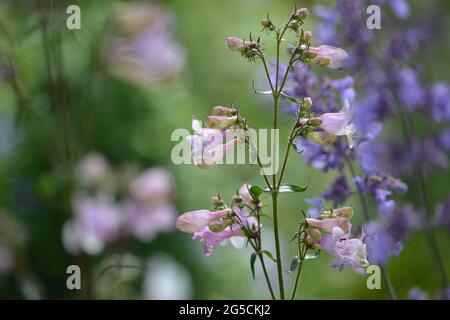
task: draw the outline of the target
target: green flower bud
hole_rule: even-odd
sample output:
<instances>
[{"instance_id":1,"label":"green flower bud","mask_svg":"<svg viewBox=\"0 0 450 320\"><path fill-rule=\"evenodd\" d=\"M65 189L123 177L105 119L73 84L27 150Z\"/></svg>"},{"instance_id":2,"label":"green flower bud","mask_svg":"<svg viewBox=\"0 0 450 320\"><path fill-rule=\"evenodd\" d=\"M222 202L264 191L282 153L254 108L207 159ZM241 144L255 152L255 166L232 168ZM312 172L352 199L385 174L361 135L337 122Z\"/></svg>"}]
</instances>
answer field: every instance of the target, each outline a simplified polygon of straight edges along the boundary
<instances>
[{"instance_id":1,"label":"green flower bud","mask_svg":"<svg viewBox=\"0 0 450 320\"><path fill-rule=\"evenodd\" d=\"M311 31L308 31L304 32L304 37L306 40L310 40L312 37L312 33Z\"/></svg>"},{"instance_id":2,"label":"green flower bud","mask_svg":"<svg viewBox=\"0 0 450 320\"><path fill-rule=\"evenodd\" d=\"M306 135L306 138L311 141L321 145L329 145L335 142L337 136L332 133L322 131L320 132L311 132Z\"/></svg>"},{"instance_id":3,"label":"green flower bud","mask_svg":"<svg viewBox=\"0 0 450 320\"><path fill-rule=\"evenodd\" d=\"M237 114L237 110L233 108L229 108L222 106L217 106L213 107L213 115L224 116L233 116Z\"/></svg>"},{"instance_id":4,"label":"green flower bud","mask_svg":"<svg viewBox=\"0 0 450 320\"><path fill-rule=\"evenodd\" d=\"M231 117L224 116L212 115L213 116L208 116L205 120L205 122L208 128L215 129L226 129L236 124L238 119L236 115Z\"/></svg>"}]
</instances>

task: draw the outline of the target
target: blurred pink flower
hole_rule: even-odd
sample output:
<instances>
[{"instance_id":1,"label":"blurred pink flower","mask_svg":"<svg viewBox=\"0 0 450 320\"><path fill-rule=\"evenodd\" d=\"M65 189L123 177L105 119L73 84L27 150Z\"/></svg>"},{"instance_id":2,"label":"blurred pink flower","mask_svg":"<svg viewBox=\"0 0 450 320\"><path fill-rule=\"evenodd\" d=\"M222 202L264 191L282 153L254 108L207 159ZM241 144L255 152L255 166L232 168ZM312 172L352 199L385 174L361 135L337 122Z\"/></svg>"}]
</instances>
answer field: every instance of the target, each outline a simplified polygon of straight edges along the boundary
<instances>
[{"instance_id":1,"label":"blurred pink flower","mask_svg":"<svg viewBox=\"0 0 450 320\"><path fill-rule=\"evenodd\" d=\"M123 220L120 207L112 201L108 197L104 196L91 197L85 196L76 196L73 202L74 219L66 223L63 229L63 238L64 244L67 250L72 253L76 253L80 251L94 255L100 253L107 243L111 242L118 238Z\"/></svg>"},{"instance_id":2,"label":"blurred pink flower","mask_svg":"<svg viewBox=\"0 0 450 320\"><path fill-rule=\"evenodd\" d=\"M86 155L80 162L77 168L78 173L77 178L83 185L89 185L87 186L97 185L104 182L110 173L110 169L109 165L104 157L100 154L93 152Z\"/></svg>"},{"instance_id":3,"label":"blurred pink flower","mask_svg":"<svg viewBox=\"0 0 450 320\"><path fill-rule=\"evenodd\" d=\"M0 247L0 272L2 272L10 270L14 265L14 261L13 257L10 252L6 248L2 247Z\"/></svg>"},{"instance_id":4,"label":"blurred pink flower","mask_svg":"<svg viewBox=\"0 0 450 320\"><path fill-rule=\"evenodd\" d=\"M172 175L166 170L162 168L157 167L146 170L131 182L129 189L130 194L132 198L138 201L155 203L156 202L167 202L171 197L173 192L174 184Z\"/></svg>"},{"instance_id":5,"label":"blurred pink flower","mask_svg":"<svg viewBox=\"0 0 450 320\"><path fill-rule=\"evenodd\" d=\"M121 6L113 17L112 22L115 32L106 43L104 50L105 61L111 73L126 80L147 85L159 85L171 80L180 72L184 65L185 57L184 52L180 46L173 38L171 34L174 19L171 13L159 6L139 2Z\"/></svg>"},{"instance_id":6,"label":"blurred pink flower","mask_svg":"<svg viewBox=\"0 0 450 320\"><path fill-rule=\"evenodd\" d=\"M164 204L159 204L152 206L140 205L135 203L131 203L125 208L127 209L126 214L127 231L141 241L148 242L154 239L159 233L172 231L175 227L176 210L175 210L174 206L168 203Z\"/></svg>"}]
</instances>

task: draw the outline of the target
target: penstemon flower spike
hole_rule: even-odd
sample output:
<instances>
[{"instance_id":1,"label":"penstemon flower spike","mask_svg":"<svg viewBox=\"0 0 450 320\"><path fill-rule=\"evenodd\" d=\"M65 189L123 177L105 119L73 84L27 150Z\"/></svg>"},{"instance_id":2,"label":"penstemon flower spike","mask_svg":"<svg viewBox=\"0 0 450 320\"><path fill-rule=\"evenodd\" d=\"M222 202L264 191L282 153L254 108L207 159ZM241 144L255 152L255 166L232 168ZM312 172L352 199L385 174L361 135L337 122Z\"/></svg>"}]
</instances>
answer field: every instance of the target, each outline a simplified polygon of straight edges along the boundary
<instances>
[{"instance_id":1,"label":"penstemon flower spike","mask_svg":"<svg viewBox=\"0 0 450 320\"><path fill-rule=\"evenodd\" d=\"M351 121L352 112L349 103L345 103L343 109L337 113L316 114L311 110L314 102L309 96L298 100L285 93L283 89L289 74L296 65L316 65L333 69L340 69L348 55L345 51L339 48L323 45L316 48L311 46L312 33L301 28L310 13L308 8L294 8L287 21L281 29L274 25L268 16L260 22L266 34L275 34L276 53L275 74L271 74L264 54L260 38L254 40L251 34L248 40L230 36L226 40L226 45L232 51L237 52L250 61L261 60L271 91L261 92L254 89L255 93L273 95L273 129L278 129L278 109L280 97L292 101L296 106L296 117L289 136L280 174L273 174L271 181L264 174L265 188L243 184L228 207L220 196L213 197L214 211L199 210L186 213L177 218L177 226L181 231L193 233L193 239L200 239L203 244L203 254L208 257L219 243L230 242L237 247L242 247L245 241L255 250L250 259L250 265L253 276L255 261L259 259L271 297L277 299L266 266L265 257L277 263L277 279L280 299L285 299L285 292L278 221L278 197L280 193L291 192L303 192L307 188L282 183L290 152L296 138L303 137L319 144L331 144L342 135L347 136L349 146L352 147L353 125ZM300 276L302 263L307 259L317 257L317 252L322 250L333 256L333 267L341 269L348 265L362 274L368 264L366 256L366 248L363 242L364 234L359 238L350 237L351 225L349 221L353 213L352 208L343 208L329 211L324 210L318 218L309 218L305 214L301 217L296 235L299 254L293 260L289 272L294 272L297 268L297 274L290 298L294 299ZM249 129L247 119L243 118L236 109L217 105L205 121L207 127L202 129L199 120L193 119L194 135L188 137L197 165L202 168L211 167L203 160L209 156L203 152L198 156L198 151L203 144L203 139L213 134L226 135L225 129L240 129L244 131L244 138L240 140L233 139L230 143L244 143L251 147L245 132ZM275 256L263 249L262 242L263 229L261 224L262 208L262 199L268 193L272 200L272 216L275 244ZM291 46L286 49L290 55L286 68L281 68L280 54L281 46L284 42ZM297 41L292 42L283 39L287 31L295 33ZM214 153L223 158L227 148L219 144L218 149L225 151ZM258 156L258 165L262 167ZM277 161L274 154L272 161ZM218 162L213 160L212 165Z\"/></svg>"}]
</instances>

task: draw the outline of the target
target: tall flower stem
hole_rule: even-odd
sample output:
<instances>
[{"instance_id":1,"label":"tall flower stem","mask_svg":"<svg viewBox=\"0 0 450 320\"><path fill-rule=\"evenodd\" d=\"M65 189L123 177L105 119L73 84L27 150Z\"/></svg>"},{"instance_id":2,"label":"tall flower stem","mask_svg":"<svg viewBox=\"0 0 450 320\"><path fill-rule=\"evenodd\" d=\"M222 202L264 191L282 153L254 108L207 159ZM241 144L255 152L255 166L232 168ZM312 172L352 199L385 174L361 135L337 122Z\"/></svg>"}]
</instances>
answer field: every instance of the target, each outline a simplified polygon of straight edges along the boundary
<instances>
[{"instance_id":1,"label":"tall flower stem","mask_svg":"<svg viewBox=\"0 0 450 320\"><path fill-rule=\"evenodd\" d=\"M380 265L382 276L386 286L386 289L391 300L398 300L390 277L385 267ZM359 185L355 184L362 208L364 213L365 221L367 224L370 220L370 216L367 203L362 190ZM353 180L356 178L356 173L350 160L346 155L345 158Z\"/></svg>"}]
</instances>

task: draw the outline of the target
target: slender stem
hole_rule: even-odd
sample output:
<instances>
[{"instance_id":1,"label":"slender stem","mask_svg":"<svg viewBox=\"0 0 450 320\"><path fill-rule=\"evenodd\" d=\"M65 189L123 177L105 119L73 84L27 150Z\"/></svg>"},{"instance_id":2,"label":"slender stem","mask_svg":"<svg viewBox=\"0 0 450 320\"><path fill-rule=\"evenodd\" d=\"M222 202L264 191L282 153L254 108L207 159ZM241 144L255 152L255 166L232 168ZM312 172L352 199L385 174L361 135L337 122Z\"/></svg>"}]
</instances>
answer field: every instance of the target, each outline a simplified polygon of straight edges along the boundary
<instances>
[{"instance_id":1,"label":"slender stem","mask_svg":"<svg viewBox=\"0 0 450 320\"><path fill-rule=\"evenodd\" d=\"M257 210L258 230L258 247L257 245L258 250L258 254L264 274L272 297L275 301L275 295L273 291L270 279L267 272L265 264L262 250L263 246L262 246L261 225L261 210L258 204Z\"/></svg>"},{"instance_id":2,"label":"slender stem","mask_svg":"<svg viewBox=\"0 0 450 320\"><path fill-rule=\"evenodd\" d=\"M380 266L380 267L382 274L383 279L386 285L386 289L391 300L397 300L397 298L393 284L387 271L384 266ZM366 223L370 221L370 216L367 203L364 196L360 186L356 184L355 184L363 210ZM353 179L357 178L356 177L356 173L350 160L347 156L344 156Z\"/></svg>"},{"instance_id":3,"label":"slender stem","mask_svg":"<svg viewBox=\"0 0 450 320\"><path fill-rule=\"evenodd\" d=\"M292 129L288 139L288 145L285 154L283 162L282 168L279 179L277 187L277 190L280 186L284 175L288 160L290 150L292 146L293 140L295 136L295 130L297 126L297 124L299 120L300 113L297 113L296 121L295 122Z\"/></svg>"},{"instance_id":4,"label":"slender stem","mask_svg":"<svg viewBox=\"0 0 450 320\"><path fill-rule=\"evenodd\" d=\"M271 80L270 75L266 61L264 57L264 56L261 51L259 51L261 60L263 64L266 75L267 78L272 92L275 92L275 88L274 88Z\"/></svg>"},{"instance_id":5,"label":"slender stem","mask_svg":"<svg viewBox=\"0 0 450 320\"><path fill-rule=\"evenodd\" d=\"M267 285L268 285L269 291L273 300L277 300L276 299L268 274L265 264L262 252L259 250L258 245L255 245L249 238L249 242L253 248L258 257L260 261L265 278Z\"/></svg>"},{"instance_id":6,"label":"slender stem","mask_svg":"<svg viewBox=\"0 0 450 320\"><path fill-rule=\"evenodd\" d=\"M267 176L264 172L262 164L258 153L257 157L257 161L261 171L262 172L264 173L262 174L267 185L270 190L272 190L272 187L269 181Z\"/></svg>"},{"instance_id":7,"label":"slender stem","mask_svg":"<svg viewBox=\"0 0 450 320\"><path fill-rule=\"evenodd\" d=\"M294 300L299 281L303 263L306 253L307 249L305 249L303 254L299 244L299 258L300 260L294 285L293 290L291 296L291 300Z\"/></svg>"}]
</instances>

